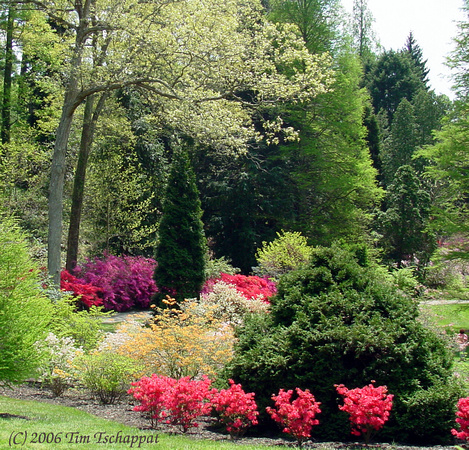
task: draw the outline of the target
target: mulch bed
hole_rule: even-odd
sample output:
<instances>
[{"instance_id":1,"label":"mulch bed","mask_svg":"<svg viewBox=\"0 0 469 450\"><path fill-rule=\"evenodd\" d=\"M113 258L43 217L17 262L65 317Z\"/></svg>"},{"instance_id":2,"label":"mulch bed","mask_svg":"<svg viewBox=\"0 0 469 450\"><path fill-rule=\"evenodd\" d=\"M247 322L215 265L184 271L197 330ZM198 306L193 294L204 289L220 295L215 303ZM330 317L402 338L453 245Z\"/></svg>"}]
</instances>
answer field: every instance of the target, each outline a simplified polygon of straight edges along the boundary
<instances>
[{"instance_id":1,"label":"mulch bed","mask_svg":"<svg viewBox=\"0 0 469 450\"><path fill-rule=\"evenodd\" d=\"M72 389L66 391L62 397L53 397L50 391L34 383L27 383L13 388L0 387L0 395L12 398L37 401L76 408L99 417L140 429L151 429L150 420L141 413L133 411L134 403L130 397L116 404L110 405L102 405L96 400L90 397L84 390ZM308 441L302 447L307 449L336 450L357 450L366 448L372 450L421 450L425 449L442 450L454 449L454 446L447 446L421 447L382 443L365 446L361 443L321 442ZM211 420L207 419L196 428L192 428L185 436L195 439L220 440L230 440L228 435L213 430ZM294 442L279 438L255 437L244 437L233 442L239 445L247 444L254 445L260 444L274 447L282 445L291 447L295 447ZM182 433L177 428L166 425L158 425L158 431L164 433ZM0 416L4 417L11 416L6 412L2 412Z\"/></svg>"}]
</instances>

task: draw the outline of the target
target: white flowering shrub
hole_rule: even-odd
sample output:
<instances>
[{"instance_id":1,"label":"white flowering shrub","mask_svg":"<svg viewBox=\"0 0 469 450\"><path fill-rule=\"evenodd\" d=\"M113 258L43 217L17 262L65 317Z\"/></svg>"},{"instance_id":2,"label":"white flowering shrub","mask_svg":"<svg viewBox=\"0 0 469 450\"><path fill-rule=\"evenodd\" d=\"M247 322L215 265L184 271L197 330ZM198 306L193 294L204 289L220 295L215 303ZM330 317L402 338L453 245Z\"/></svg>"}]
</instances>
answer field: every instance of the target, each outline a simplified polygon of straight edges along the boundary
<instances>
[{"instance_id":1,"label":"white flowering shrub","mask_svg":"<svg viewBox=\"0 0 469 450\"><path fill-rule=\"evenodd\" d=\"M106 333L103 340L99 344L97 348L97 352L117 352L125 344L132 340L132 336L138 333L142 327L142 322L134 318L129 318L117 326L115 332Z\"/></svg>"},{"instance_id":2,"label":"white flowering shrub","mask_svg":"<svg viewBox=\"0 0 469 450\"><path fill-rule=\"evenodd\" d=\"M228 322L234 325L241 324L246 313L251 312L256 312L267 311L269 305L259 298L252 299L248 299L239 292L234 285L229 284L219 280L213 287L212 291L206 294L201 294L200 307L211 308L213 316L217 319Z\"/></svg>"},{"instance_id":3,"label":"white flowering shrub","mask_svg":"<svg viewBox=\"0 0 469 450\"><path fill-rule=\"evenodd\" d=\"M36 348L47 356L45 361L39 369L39 380L45 382L50 388L54 396L61 396L77 379L76 369L74 365L74 360L79 356L83 355L83 349L76 346L74 339L70 337L58 337L53 333L49 333L45 340L36 342Z\"/></svg>"}]
</instances>

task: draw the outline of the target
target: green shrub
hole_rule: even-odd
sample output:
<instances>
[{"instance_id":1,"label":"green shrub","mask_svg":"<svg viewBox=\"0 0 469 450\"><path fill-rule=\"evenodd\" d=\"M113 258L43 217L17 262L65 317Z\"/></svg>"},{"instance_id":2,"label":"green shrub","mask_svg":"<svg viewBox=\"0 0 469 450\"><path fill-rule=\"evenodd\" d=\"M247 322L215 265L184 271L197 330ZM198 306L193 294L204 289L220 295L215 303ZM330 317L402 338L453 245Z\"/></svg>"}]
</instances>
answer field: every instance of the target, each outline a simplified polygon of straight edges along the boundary
<instances>
[{"instance_id":1,"label":"green shrub","mask_svg":"<svg viewBox=\"0 0 469 450\"><path fill-rule=\"evenodd\" d=\"M42 357L41 353L34 344L45 337L46 329L51 317L51 303L41 291L39 272L29 255L25 236L13 219L0 216L0 383L16 383L34 375L36 368L40 365Z\"/></svg>"},{"instance_id":2,"label":"green shrub","mask_svg":"<svg viewBox=\"0 0 469 450\"><path fill-rule=\"evenodd\" d=\"M228 260L223 257L219 258L213 259L207 259L205 269L205 280L207 280L215 278L219 278L222 273L226 273L232 275L234 275L240 272L240 269L233 267Z\"/></svg>"},{"instance_id":3,"label":"green shrub","mask_svg":"<svg viewBox=\"0 0 469 450\"><path fill-rule=\"evenodd\" d=\"M102 319L110 314L102 311L102 309L95 306L90 307L89 310L76 311L76 300L70 295L63 293L56 296L56 300L53 304L53 318L49 327L49 330L59 337L69 337L73 339L76 345L82 348L86 353L95 349L104 336L101 330L102 326Z\"/></svg>"},{"instance_id":4,"label":"green shrub","mask_svg":"<svg viewBox=\"0 0 469 450\"><path fill-rule=\"evenodd\" d=\"M276 279L283 274L298 268L303 264L307 262L312 252L313 248L308 246L306 238L299 232L287 232L276 233L278 237L270 243L264 242L261 248L257 250L256 258L258 266L255 271L260 275L270 277Z\"/></svg>"},{"instance_id":5,"label":"green shrub","mask_svg":"<svg viewBox=\"0 0 469 450\"><path fill-rule=\"evenodd\" d=\"M376 385L387 385L390 393L396 396L390 420L380 434L389 438L397 436L420 442L452 437L447 422L437 420L452 413L458 397L456 388L446 393L446 402L436 402L432 410L420 409L411 399L419 397L419 403L431 404L433 393L445 388L451 381L452 352L442 339L418 321L418 304L401 292L382 268L371 264L367 267L360 266L352 253L335 246L314 250L309 264L302 269L288 273L281 278L277 295L271 299L271 314L266 316L249 316L238 330L239 341L235 349L235 355L226 374L250 392L255 392L260 412L270 403L270 396L280 389L309 389L321 403L321 426L314 431L321 438L342 440L350 436L346 415L338 410L339 400L333 384L343 384L350 388L361 387L376 379ZM422 414L426 414L425 420L433 423L431 434L413 432L414 426L422 421ZM264 426L271 426L264 414Z\"/></svg>"},{"instance_id":6,"label":"green shrub","mask_svg":"<svg viewBox=\"0 0 469 450\"><path fill-rule=\"evenodd\" d=\"M83 356L78 358L75 362L80 374L79 378L82 384L103 404L112 404L122 399L126 394L131 382L135 380L135 375L142 369L132 359L126 356L109 352L102 352Z\"/></svg>"}]
</instances>

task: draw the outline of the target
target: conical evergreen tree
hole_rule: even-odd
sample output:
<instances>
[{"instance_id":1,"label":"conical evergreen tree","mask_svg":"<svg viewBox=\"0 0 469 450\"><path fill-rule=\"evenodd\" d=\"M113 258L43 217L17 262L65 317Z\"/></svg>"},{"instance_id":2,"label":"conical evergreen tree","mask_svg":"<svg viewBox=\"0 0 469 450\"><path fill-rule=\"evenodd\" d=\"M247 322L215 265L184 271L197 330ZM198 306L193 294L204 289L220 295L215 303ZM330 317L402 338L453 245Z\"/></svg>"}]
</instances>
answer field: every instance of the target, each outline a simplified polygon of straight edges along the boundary
<instances>
[{"instance_id":1,"label":"conical evergreen tree","mask_svg":"<svg viewBox=\"0 0 469 450\"><path fill-rule=\"evenodd\" d=\"M422 50L416 41L414 37L412 32L410 32L405 45L404 49L410 56L414 63L419 75L421 81L426 89L428 89L429 78L428 78L429 70L426 65L428 60L424 60Z\"/></svg>"},{"instance_id":2,"label":"conical evergreen tree","mask_svg":"<svg viewBox=\"0 0 469 450\"><path fill-rule=\"evenodd\" d=\"M159 229L159 242L156 253L156 258L158 265L155 271L154 278L159 290L155 300L163 300L167 294L179 300L186 298L193 298L198 296L204 280L205 259L206 245L201 218L202 214L201 206L194 173L186 151L180 150L175 154L167 185L162 217Z\"/></svg>"}]
</instances>

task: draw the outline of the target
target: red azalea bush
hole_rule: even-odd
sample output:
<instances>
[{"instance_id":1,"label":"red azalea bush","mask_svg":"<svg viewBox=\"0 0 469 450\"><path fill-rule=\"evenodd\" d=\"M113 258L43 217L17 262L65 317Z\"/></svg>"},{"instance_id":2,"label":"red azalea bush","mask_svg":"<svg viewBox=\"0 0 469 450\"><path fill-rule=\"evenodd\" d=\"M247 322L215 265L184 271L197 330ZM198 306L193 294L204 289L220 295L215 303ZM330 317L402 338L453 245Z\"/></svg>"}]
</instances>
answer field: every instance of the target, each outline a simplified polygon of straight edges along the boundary
<instances>
[{"instance_id":1,"label":"red azalea bush","mask_svg":"<svg viewBox=\"0 0 469 450\"><path fill-rule=\"evenodd\" d=\"M94 306L103 306L103 300L100 296L101 292L99 288L72 275L68 271L64 270L61 273L61 282L60 286L61 290L71 292L73 296L77 298L78 303L87 308Z\"/></svg>"},{"instance_id":2,"label":"red azalea bush","mask_svg":"<svg viewBox=\"0 0 469 450\"><path fill-rule=\"evenodd\" d=\"M308 389L304 390L296 388L297 399L291 401L293 390L286 391L283 389L280 390L277 396L273 395L272 398L275 402L275 408L267 407L266 410L271 415L272 419L279 423L284 427L283 432L290 434L297 440L299 447L311 436L311 431L313 426L320 422L314 417L321 412L319 407L320 403L315 401L314 397Z\"/></svg>"},{"instance_id":3,"label":"red azalea bush","mask_svg":"<svg viewBox=\"0 0 469 450\"><path fill-rule=\"evenodd\" d=\"M154 374L150 377L142 377L139 381L132 383L132 387L128 392L134 396L141 404L134 407L134 411L148 411L156 422L165 421L166 423L182 427L183 432L187 432L189 428L198 426L196 419L201 416L209 414L212 408L210 399L215 393L216 389L210 389L211 381L208 377L204 376L201 380L193 380L189 376L181 378L177 380L169 377L159 376Z\"/></svg>"},{"instance_id":4,"label":"red azalea bush","mask_svg":"<svg viewBox=\"0 0 469 450\"><path fill-rule=\"evenodd\" d=\"M157 422L164 419L166 415L164 411L165 407L165 396L169 392L176 382L176 380L170 377L162 376L156 374L152 374L151 377L144 376L140 380L131 383L131 387L128 392L130 394L141 403L133 408L133 411L148 412L152 423L152 427L155 427Z\"/></svg>"},{"instance_id":5,"label":"red azalea bush","mask_svg":"<svg viewBox=\"0 0 469 450\"><path fill-rule=\"evenodd\" d=\"M198 427L198 423L194 421L199 417L210 413L212 406L209 400L215 391L210 389L211 381L208 377L204 376L202 380L193 380L188 376L179 379L171 388L166 397L165 406L169 417L166 423L182 427L183 432L187 432L190 427Z\"/></svg>"},{"instance_id":6,"label":"red azalea bush","mask_svg":"<svg viewBox=\"0 0 469 450\"><path fill-rule=\"evenodd\" d=\"M372 383L362 388L348 389L343 385L335 385L337 392L344 397L344 405L338 407L339 409L349 413L352 426L351 434L359 436L363 433L366 444L368 444L372 433L381 429L389 417L392 406L393 394L387 394L387 386L381 386L375 387Z\"/></svg>"},{"instance_id":7,"label":"red azalea bush","mask_svg":"<svg viewBox=\"0 0 469 450\"><path fill-rule=\"evenodd\" d=\"M227 284L233 285L245 298L250 299L259 298L268 303L269 298L274 295L277 291L275 282L267 278L263 278L256 276L247 276L239 274L232 275L225 273L221 273L220 277L207 280L201 292L204 294L211 292L214 286L217 282L222 281Z\"/></svg>"},{"instance_id":8,"label":"red azalea bush","mask_svg":"<svg viewBox=\"0 0 469 450\"><path fill-rule=\"evenodd\" d=\"M150 304L152 297L157 290L153 277L154 270L156 266L156 261L150 258L126 256L120 257L105 254L102 259L96 258L93 260L89 260L81 266L77 266L75 273L87 283L91 284L97 287L102 291L103 301L103 306L109 310L114 310L119 312L126 311L134 307L143 308L148 308Z\"/></svg>"},{"instance_id":9,"label":"red azalea bush","mask_svg":"<svg viewBox=\"0 0 469 450\"><path fill-rule=\"evenodd\" d=\"M257 418L258 414L256 402L254 400L254 393L245 393L240 384L236 384L230 378L230 389L221 390L213 395L212 402L213 406L220 416L220 422L226 425L226 429L232 438L236 438L243 435L247 428L258 423Z\"/></svg>"},{"instance_id":10,"label":"red azalea bush","mask_svg":"<svg viewBox=\"0 0 469 450\"><path fill-rule=\"evenodd\" d=\"M458 404L458 409L456 413L456 422L460 425L460 430L452 429L451 433L459 439L469 441L469 397L459 399Z\"/></svg>"}]
</instances>

